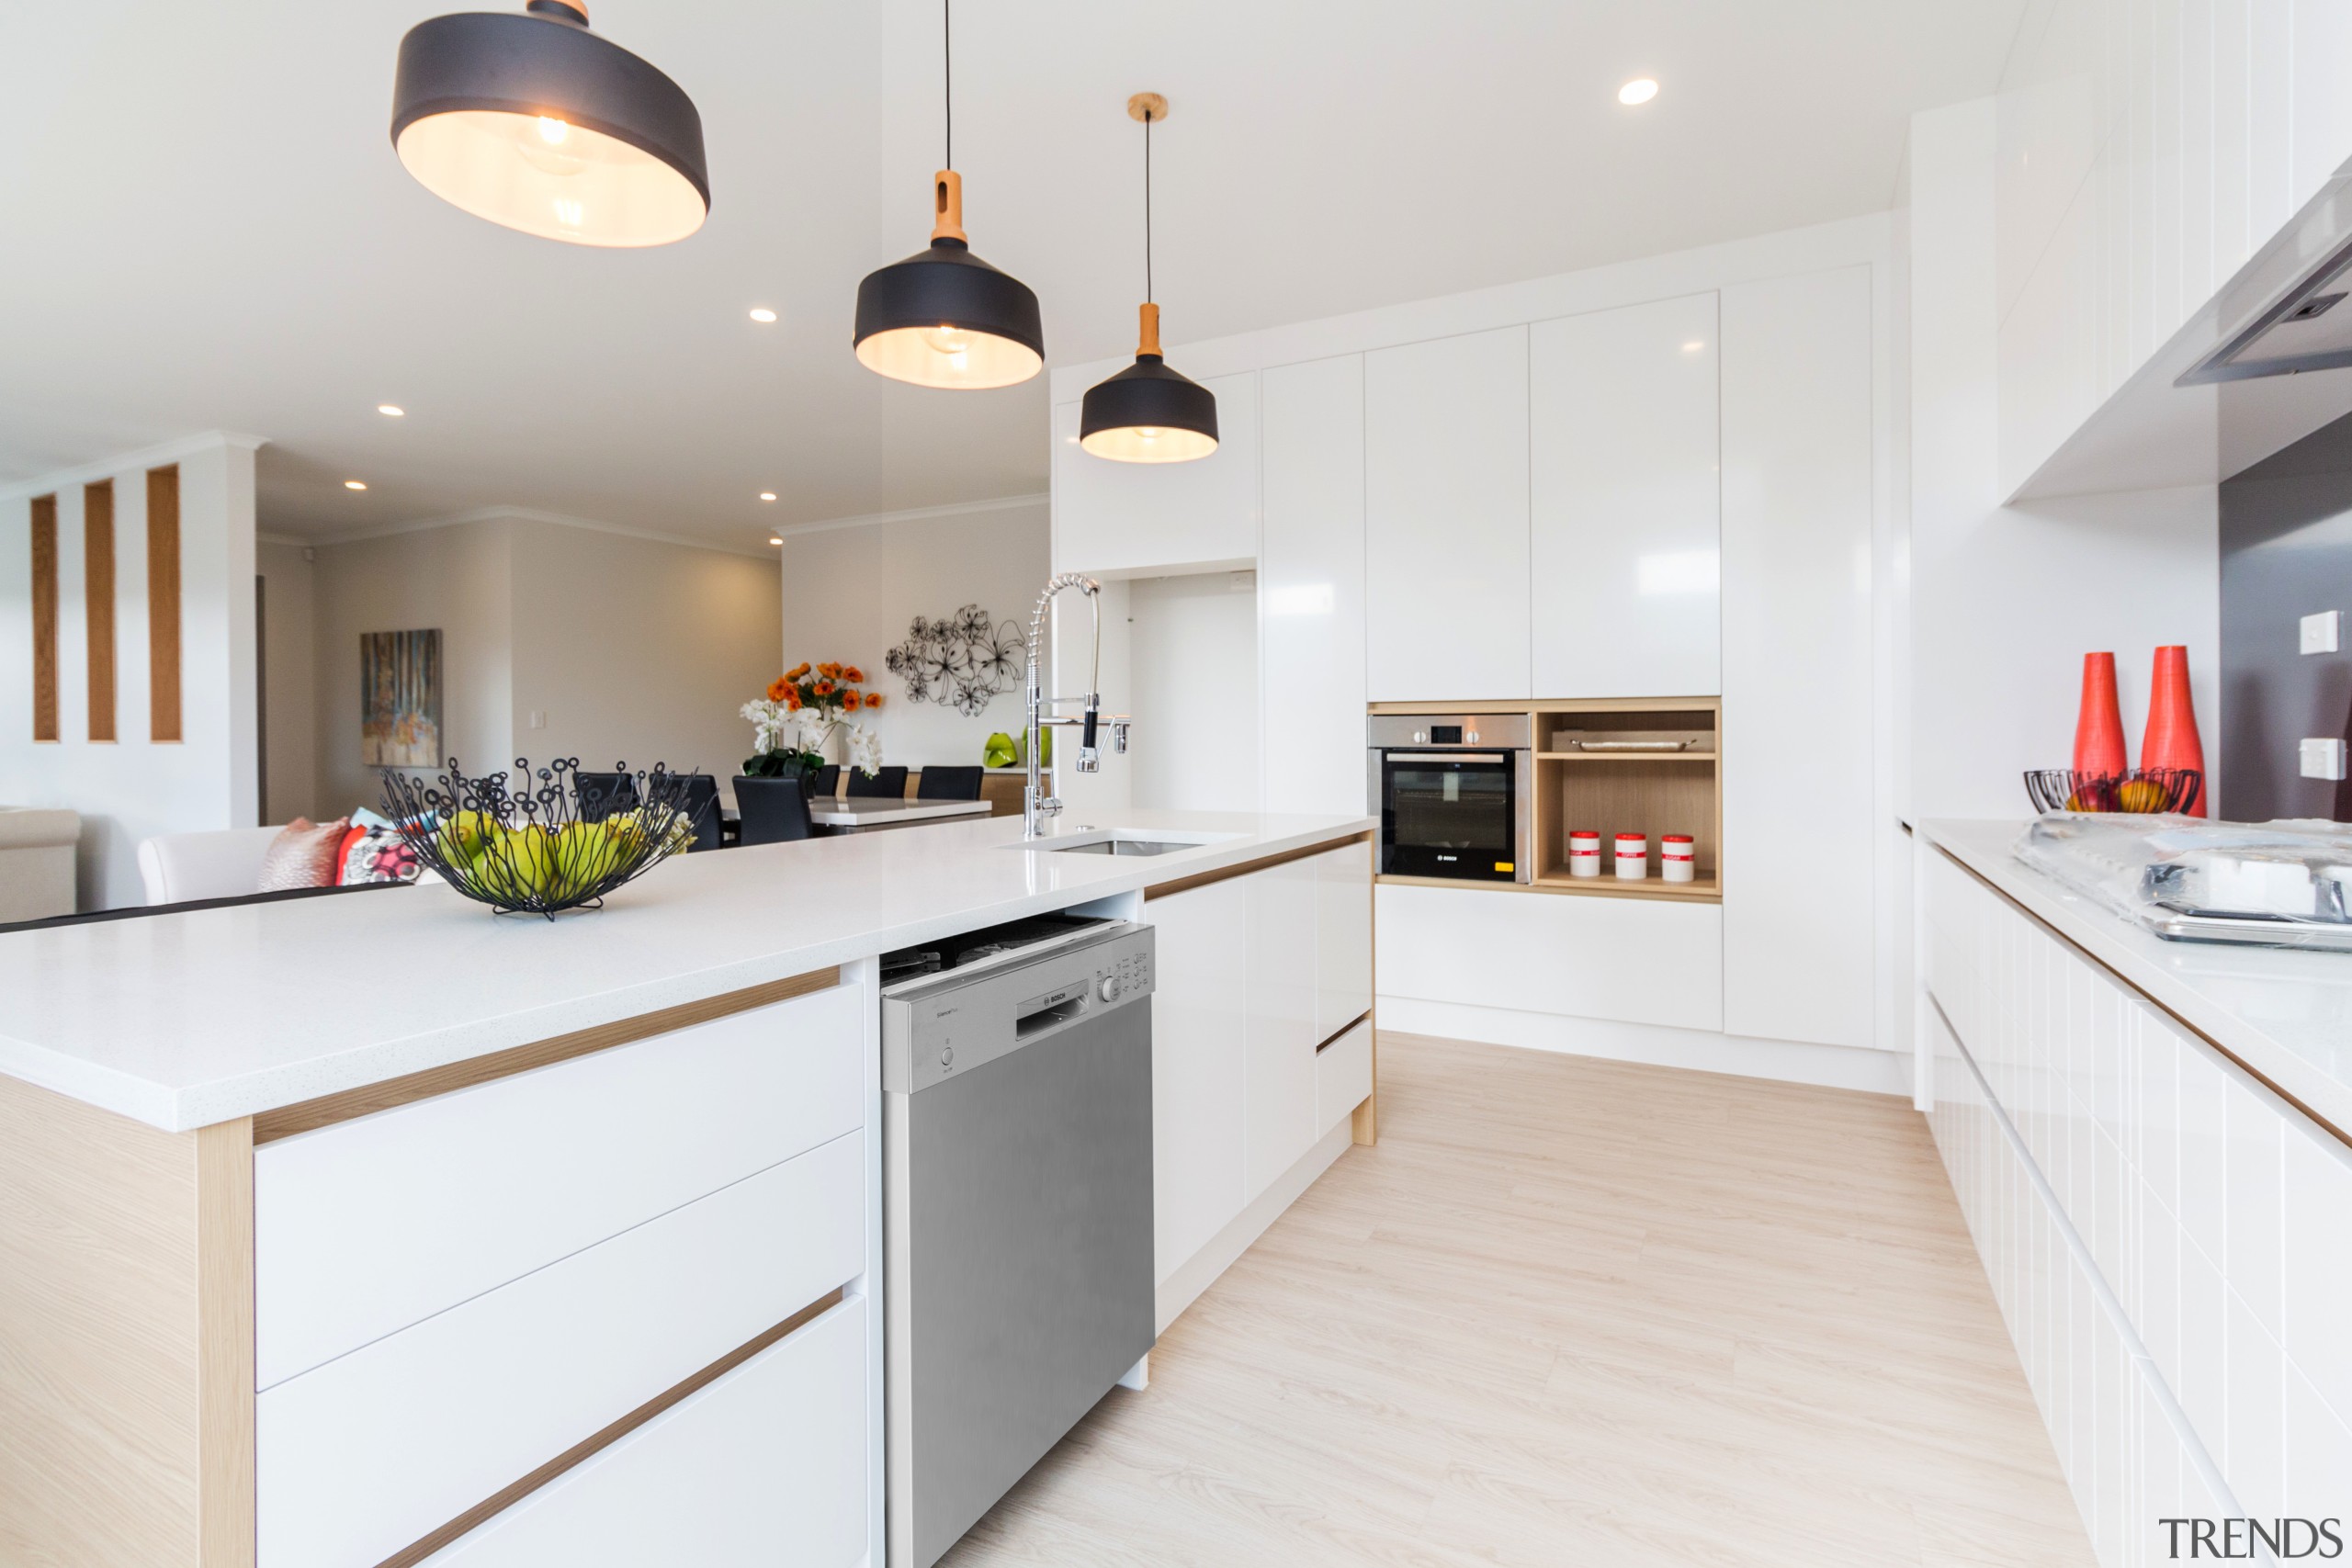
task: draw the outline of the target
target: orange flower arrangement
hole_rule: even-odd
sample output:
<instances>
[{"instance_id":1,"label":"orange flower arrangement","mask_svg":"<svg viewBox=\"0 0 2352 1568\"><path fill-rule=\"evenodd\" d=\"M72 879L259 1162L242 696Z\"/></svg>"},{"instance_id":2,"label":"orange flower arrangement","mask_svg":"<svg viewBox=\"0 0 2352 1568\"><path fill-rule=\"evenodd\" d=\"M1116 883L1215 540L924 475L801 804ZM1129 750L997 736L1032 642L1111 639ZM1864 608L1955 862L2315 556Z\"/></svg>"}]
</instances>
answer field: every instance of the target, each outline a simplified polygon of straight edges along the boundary
<instances>
[{"instance_id":1,"label":"orange flower arrangement","mask_svg":"<svg viewBox=\"0 0 2352 1568\"><path fill-rule=\"evenodd\" d=\"M820 678L813 683L811 690L814 695L820 698L834 695L837 690L836 684L831 678Z\"/></svg>"},{"instance_id":2,"label":"orange flower arrangement","mask_svg":"<svg viewBox=\"0 0 2352 1568\"><path fill-rule=\"evenodd\" d=\"M865 697L865 706L869 710L877 709L883 705L884 699L883 694L878 693L867 693Z\"/></svg>"},{"instance_id":3,"label":"orange flower arrangement","mask_svg":"<svg viewBox=\"0 0 2352 1568\"><path fill-rule=\"evenodd\" d=\"M754 723L760 754L745 762L745 772L752 776L775 776L795 763L813 767L822 764L822 752L849 716L882 706L882 695L859 690L865 675L859 666L831 661L801 661L765 687L765 701L745 705L742 716ZM861 728L852 729L851 741L854 758L871 752L874 761L866 766L878 765L878 742ZM786 716L813 714L816 723L786 724Z\"/></svg>"},{"instance_id":4,"label":"orange flower arrangement","mask_svg":"<svg viewBox=\"0 0 2352 1568\"><path fill-rule=\"evenodd\" d=\"M862 694L854 688L843 693L842 706L843 712L854 713L859 711L862 705Z\"/></svg>"}]
</instances>

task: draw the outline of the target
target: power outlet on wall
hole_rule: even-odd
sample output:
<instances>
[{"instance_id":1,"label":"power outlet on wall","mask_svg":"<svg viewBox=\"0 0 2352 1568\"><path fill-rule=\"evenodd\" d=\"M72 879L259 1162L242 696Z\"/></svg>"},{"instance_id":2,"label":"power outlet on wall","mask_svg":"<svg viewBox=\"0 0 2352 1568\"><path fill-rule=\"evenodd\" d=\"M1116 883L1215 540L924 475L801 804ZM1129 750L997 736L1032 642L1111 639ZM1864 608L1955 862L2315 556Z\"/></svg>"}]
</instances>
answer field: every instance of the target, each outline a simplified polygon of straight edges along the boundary
<instances>
[{"instance_id":1,"label":"power outlet on wall","mask_svg":"<svg viewBox=\"0 0 2352 1568\"><path fill-rule=\"evenodd\" d=\"M2302 656L2339 652L2341 612L2329 611L2302 616L2300 621L2300 651Z\"/></svg>"},{"instance_id":2,"label":"power outlet on wall","mask_svg":"<svg viewBox=\"0 0 2352 1568\"><path fill-rule=\"evenodd\" d=\"M540 730L546 728L547 714L542 710L530 710L528 714L528 728L533 730Z\"/></svg>"},{"instance_id":3,"label":"power outlet on wall","mask_svg":"<svg viewBox=\"0 0 2352 1568\"><path fill-rule=\"evenodd\" d=\"M2344 739L2319 738L2301 739L2299 749L2300 773L2303 778L2341 781L2346 777L2346 742Z\"/></svg>"}]
</instances>

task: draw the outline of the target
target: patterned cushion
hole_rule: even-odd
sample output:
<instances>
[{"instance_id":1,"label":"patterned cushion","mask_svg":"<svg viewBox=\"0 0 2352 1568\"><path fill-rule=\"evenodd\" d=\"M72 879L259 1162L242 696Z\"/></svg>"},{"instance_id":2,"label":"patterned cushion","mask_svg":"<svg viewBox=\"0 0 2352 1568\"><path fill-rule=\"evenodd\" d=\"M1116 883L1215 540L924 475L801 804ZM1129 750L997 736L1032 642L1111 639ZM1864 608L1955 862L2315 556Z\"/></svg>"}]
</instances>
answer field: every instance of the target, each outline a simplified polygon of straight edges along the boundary
<instances>
[{"instance_id":1,"label":"patterned cushion","mask_svg":"<svg viewBox=\"0 0 2352 1568\"><path fill-rule=\"evenodd\" d=\"M398 830L390 827L355 826L341 840L341 858L337 883L345 885L413 881L419 873L421 863Z\"/></svg>"},{"instance_id":2,"label":"patterned cushion","mask_svg":"<svg viewBox=\"0 0 2352 1568\"><path fill-rule=\"evenodd\" d=\"M319 825L299 817L273 840L263 856L255 891L267 892L331 886L336 881L342 841L350 826L347 818Z\"/></svg>"}]
</instances>

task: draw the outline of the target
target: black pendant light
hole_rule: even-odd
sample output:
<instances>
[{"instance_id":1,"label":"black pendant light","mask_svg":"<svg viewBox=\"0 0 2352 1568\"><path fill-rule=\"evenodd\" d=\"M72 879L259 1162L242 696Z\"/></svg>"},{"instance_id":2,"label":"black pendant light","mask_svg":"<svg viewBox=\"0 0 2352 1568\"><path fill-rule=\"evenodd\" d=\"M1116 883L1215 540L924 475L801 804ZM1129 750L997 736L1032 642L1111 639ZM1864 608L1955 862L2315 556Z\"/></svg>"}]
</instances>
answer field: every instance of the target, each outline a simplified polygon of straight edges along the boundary
<instances>
[{"instance_id":1,"label":"black pendant light","mask_svg":"<svg viewBox=\"0 0 2352 1568\"><path fill-rule=\"evenodd\" d=\"M953 389L984 389L1017 384L1035 375L1043 364L1042 323L1037 298L1026 286L971 254L961 223L960 177L952 170L952 56L946 48L949 0L943 0L944 57L948 113L945 167L933 177L934 226L929 248L866 276L859 287L854 326L855 354L861 364L886 377L923 386Z\"/></svg>"},{"instance_id":2,"label":"black pendant light","mask_svg":"<svg viewBox=\"0 0 2352 1568\"><path fill-rule=\"evenodd\" d=\"M468 212L534 235L587 245L633 247L669 243L695 233L707 216L709 195L699 114L683 89L651 64L589 30L582 2L529 0L523 13L465 13L444 16L417 25L401 39L390 133L400 161L427 189Z\"/></svg>"},{"instance_id":3,"label":"black pendant light","mask_svg":"<svg viewBox=\"0 0 2352 1568\"><path fill-rule=\"evenodd\" d=\"M1150 201L1150 126L1168 114L1168 103L1159 94L1136 94L1128 102L1129 116L1144 122L1147 300L1139 309L1139 344L1135 364L1090 389L1081 402L1080 447L1094 456L1119 461L1145 463L1180 462L1208 457L1219 445L1215 394L1165 365L1160 349L1158 306L1152 300Z\"/></svg>"}]
</instances>

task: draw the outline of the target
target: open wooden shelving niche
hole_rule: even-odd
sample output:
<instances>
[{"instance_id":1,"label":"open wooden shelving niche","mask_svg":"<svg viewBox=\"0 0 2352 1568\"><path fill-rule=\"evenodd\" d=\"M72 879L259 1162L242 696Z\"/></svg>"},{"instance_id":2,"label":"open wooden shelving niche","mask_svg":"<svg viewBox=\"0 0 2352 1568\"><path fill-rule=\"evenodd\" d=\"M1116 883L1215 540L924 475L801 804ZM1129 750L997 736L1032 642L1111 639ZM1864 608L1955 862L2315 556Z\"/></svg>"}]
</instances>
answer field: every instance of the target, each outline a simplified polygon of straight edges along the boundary
<instances>
[{"instance_id":1,"label":"open wooden shelving niche","mask_svg":"<svg viewBox=\"0 0 2352 1568\"><path fill-rule=\"evenodd\" d=\"M1502 888L1566 895L1721 902L1721 702L1708 697L1592 699L1527 703L1376 704L1372 713L1525 713L1532 716L1535 742L1533 821L1534 881L1530 884L1431 882L1432 886ZM1641 881L1623 882L1612 876L1611 839L1620 831L1640 831L1650 840L1651 874ZM1687 884L1665 884L1657 874L1659 840L1668 832L1690 834L1695 841L1696 880ZM1568 834L1578 829L1597 830L1603 836L1603 874L1599 879L1572 879L1566 870ZM1586 745L1671 742L1680 747L1673 751L1585 750ZM1384 882L1420 882L1426 879L1383 877Z\"/></svg>"}]
</instances>

